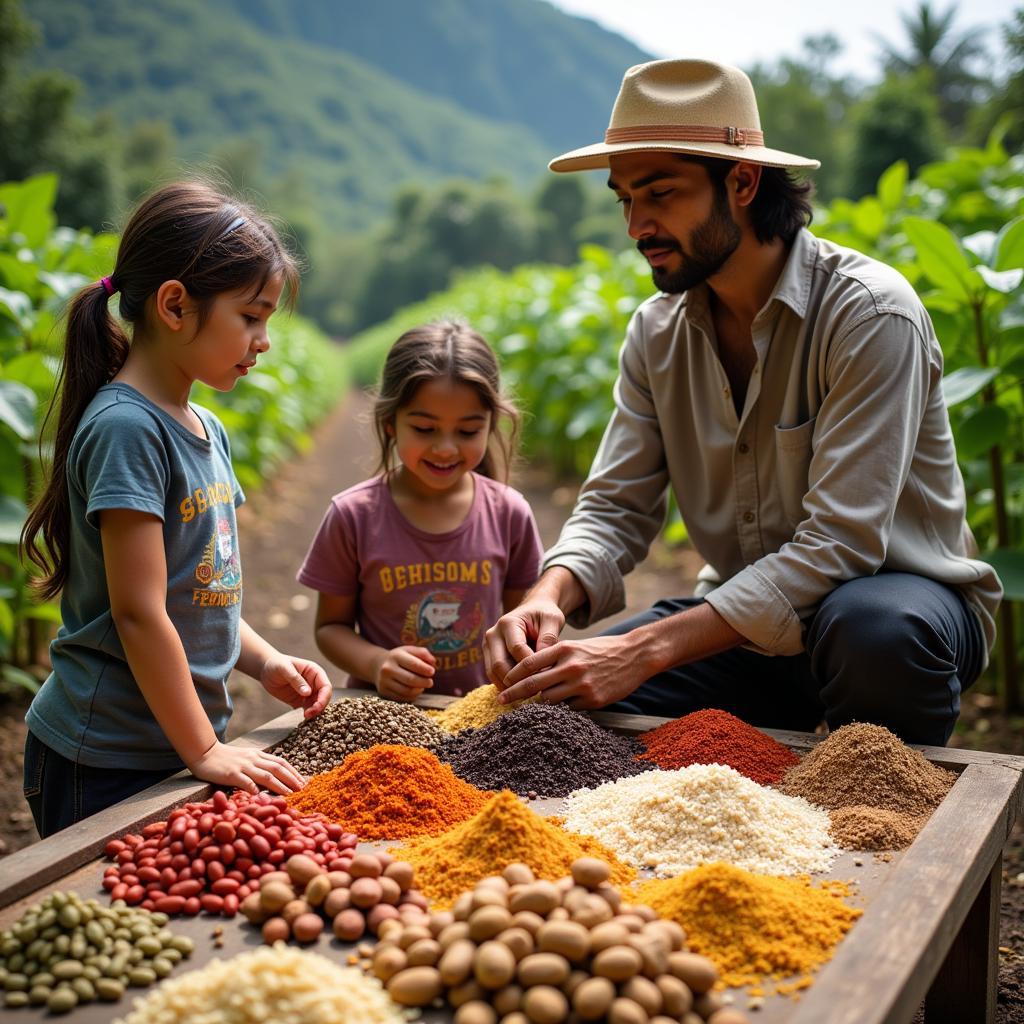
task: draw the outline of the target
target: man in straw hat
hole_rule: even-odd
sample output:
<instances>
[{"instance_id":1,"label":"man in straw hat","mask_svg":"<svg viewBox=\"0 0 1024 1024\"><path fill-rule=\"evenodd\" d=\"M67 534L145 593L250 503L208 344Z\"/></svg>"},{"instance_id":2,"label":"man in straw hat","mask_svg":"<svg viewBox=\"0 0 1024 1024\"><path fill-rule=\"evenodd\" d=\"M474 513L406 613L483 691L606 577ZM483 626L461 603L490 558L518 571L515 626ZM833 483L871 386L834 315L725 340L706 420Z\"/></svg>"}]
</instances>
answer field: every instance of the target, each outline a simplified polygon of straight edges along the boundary
<instances>
[{"instance_id":1,"label":"man in straw hat","mask_svg":"<svg viewBox=\"0 0 1024 1024\"><path fill-rule=\"evenodd\" d=\"M986 662L1002 587L991 567L976 559L941 385L942 355L926 311L906 280L890 267L810 234L810 186L793 174L819 162L768 147L751 84L737 68L699 60L660 60L627 70L603 142L561 155L549 165L558 172L606 168L631 237L648 260L658 293L641 304L631 320L620 356L614 411L587 481L535 588L488 632L485 656L490 677L510 701L543 691L543 700L672 717L715 706L762 726L812 728L823 719L833 728L856 719L887 725L907 741L943 744L959 713L959 693L976 679ZM645 554L662 525L670 486L696 550L707 560L694 598L670 598L598 638L558 641L566 619L581 627L623 608L623 578Z\"/></svg>"}]
</instances>

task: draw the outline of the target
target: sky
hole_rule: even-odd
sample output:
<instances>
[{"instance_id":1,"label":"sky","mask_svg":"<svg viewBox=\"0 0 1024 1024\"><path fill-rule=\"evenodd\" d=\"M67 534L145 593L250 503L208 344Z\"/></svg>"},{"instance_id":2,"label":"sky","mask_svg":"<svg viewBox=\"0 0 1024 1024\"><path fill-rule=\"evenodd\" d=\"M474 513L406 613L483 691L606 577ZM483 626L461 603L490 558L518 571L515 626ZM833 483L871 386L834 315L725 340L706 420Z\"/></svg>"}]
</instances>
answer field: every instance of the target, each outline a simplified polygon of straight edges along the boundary
<instances>
[{"instance_id":1,"label":"sky","mask_svg":"<svg viewBox=\"0 0 1024 1024\"><path fill-rule=\"evenodd\" d=\"M691 0L548 0L568 13L585 16L624 36L655 57L698 57L750 67L759 62L774 64L780 57L799 57L803 38L832 31L845 47L837 59L837 71L869 81L879 78L876 33L900 49L906 37L899 15L917 10L917 0L790 0L773 3L768 0L723 0L696 3ZM1003 53L998 26L1008 22L1017 4L1012 0L960 0L953 28L962 32L977 25L991 30L984 38L994 56ZM932 8L941 14L948 10L954 0L933 0Z\"/></svg>"}]
</instances>

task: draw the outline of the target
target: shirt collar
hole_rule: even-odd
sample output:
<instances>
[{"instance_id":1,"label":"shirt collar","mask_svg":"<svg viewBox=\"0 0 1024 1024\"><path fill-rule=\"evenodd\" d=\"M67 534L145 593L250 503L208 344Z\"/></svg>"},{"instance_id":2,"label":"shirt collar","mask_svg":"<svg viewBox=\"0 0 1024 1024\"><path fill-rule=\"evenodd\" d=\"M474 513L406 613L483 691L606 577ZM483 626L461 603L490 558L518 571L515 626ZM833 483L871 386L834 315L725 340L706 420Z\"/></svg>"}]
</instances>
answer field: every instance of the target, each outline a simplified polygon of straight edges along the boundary
<instances>
[{"instance_id":1,"label":"shirt collar","mask_svg":"<svg viewBox=\"0 0 1024 1024\"><path fill-rule=\"evenodd\" d=\"M762 315L771 311L773 303L777 300L787 305L802 319L806 314L818 251L818 239L804 227L795 236L789 255L781 273L762 311ZM684 317L693 324L704 328L709 320L707 285L702 283L687 291L684 307Z\"/></svg>"}]
</instances>

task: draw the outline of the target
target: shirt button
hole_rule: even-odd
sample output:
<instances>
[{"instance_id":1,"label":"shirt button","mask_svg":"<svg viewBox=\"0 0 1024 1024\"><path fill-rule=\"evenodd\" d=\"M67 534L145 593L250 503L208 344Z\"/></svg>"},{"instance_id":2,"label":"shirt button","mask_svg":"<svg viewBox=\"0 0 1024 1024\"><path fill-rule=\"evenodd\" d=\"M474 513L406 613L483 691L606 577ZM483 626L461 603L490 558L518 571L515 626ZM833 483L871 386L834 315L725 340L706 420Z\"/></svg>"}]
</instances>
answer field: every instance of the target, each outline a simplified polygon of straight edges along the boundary
<instances>
[{"instance_id":1,"label":"shirt button","mask_svg":"<svg viewBox=\"0 0 1024 1024\"><path fill-rule=\"evenodd\" d=\"M738 446L738 450L740 454L745 454L749 452L749 446L745 443L741 442Z\"/></svg>"},{"instance_id":2,"label":"shirt button","mask_svg":"<svg viewBox=\"0 0 1024 1024\"><path fill-rule=\"evenodd\" d=\"M748 511L744 513L743 518L744 522L748 523L753 523L755 519L755 515L752 511Z\"/></svg>"}]
</instances>

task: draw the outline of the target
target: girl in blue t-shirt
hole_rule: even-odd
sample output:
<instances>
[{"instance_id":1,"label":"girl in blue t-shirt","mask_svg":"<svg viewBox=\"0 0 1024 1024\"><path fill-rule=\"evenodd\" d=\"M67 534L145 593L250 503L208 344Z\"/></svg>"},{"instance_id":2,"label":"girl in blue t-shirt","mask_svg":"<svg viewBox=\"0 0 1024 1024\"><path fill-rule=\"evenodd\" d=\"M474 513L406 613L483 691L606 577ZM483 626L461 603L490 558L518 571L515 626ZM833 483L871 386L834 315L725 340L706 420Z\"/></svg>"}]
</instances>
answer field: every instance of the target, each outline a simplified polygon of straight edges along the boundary
<instances>
[{"instance_id":1,"label":"girl in blue t-shirt","mask_svg":"<svg viewBox=\"0 0 1024 1024\"><path fill-rule=\"evenodd\" d=\"M194 381L227 393L270 346L267 323L284 295L294 295L297 268L272 228L250 209L203 183L185 182L162 187L142 202L124 229L113 273L79 292L69 308L63 370L54 408L59 408L51 476L24 526L23 551L43 572L37 587L45 599L61 595L62 625L51 647L52 670L26 715L25 791L40 835L47 836L186 767L200 779L254 791L261 786L283 794L301 787L302 778L283 758L258 750L223 743L231 706L225 682L233 667L259 680L270 694L313 717L327 705L332 687L318 664L278 652L243 621L235 509L244 499L231 467L227 436L216 416L188 400ZM128 335L107 310L115 293Z\"/></svg>"}]
</instances>

